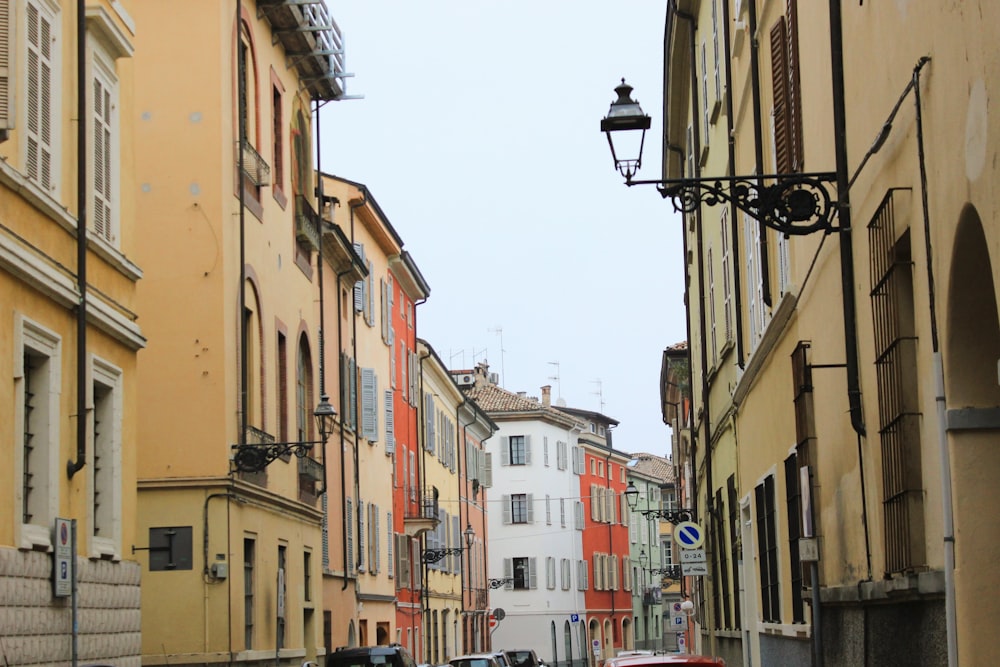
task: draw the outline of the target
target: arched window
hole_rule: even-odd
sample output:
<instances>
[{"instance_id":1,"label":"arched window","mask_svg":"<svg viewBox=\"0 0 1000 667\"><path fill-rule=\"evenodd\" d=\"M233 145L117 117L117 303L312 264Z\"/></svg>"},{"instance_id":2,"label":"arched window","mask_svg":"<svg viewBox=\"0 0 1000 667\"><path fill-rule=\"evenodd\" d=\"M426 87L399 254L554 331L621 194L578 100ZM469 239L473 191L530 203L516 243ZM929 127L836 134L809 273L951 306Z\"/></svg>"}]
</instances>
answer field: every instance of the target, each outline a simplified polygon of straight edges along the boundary
<instances>
[{"instance_id":1,"label":"arched window","mask_svg":"<svg viewBox=\"0 0 1000 667\"><path fill-rule=\"evenodd\" d=\"M244 317L246 332L247 394L247 407L246 424L264 430L263 407L263 347L262 343L263 333L261 328L260 305L257 292L252 282L247 280L244 291Z\"/></svg>"},{"instance_id":2,"label":"arched window","mask_svg":"<svg viewBox=\"0 0 1000 667\"><path fill-rule=\"evenodd\" d=\"M313 440L312 434L313 426L312 413L315 401L313 399L313 378L311 353L307 338L304 334L300 337L297 358L296 385L296 438L299 442Z\"/></svg>"}]
</instances>

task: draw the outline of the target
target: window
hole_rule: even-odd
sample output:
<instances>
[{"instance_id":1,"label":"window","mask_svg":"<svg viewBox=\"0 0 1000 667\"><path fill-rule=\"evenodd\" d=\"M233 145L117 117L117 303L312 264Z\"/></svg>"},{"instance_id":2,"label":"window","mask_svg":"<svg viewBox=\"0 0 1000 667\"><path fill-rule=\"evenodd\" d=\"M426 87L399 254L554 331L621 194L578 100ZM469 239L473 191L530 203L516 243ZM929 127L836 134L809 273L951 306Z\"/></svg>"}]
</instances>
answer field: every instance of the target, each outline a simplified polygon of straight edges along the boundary
<instances>
[{"instance_id":1,"label":"window","mask_svg":"<svg viewBox=\"0 0 1000 667\"><path fill-rule=\"evenodd\" d=\"M733 341L732 312L732 293L730 281L731 264L730 247L730 238L729 209L721 206L720 226L722 286L723 298L723 317L725 342Z\"/></svg>"},{"instance_id":2,"label":"window","mask_svg":"<svg viewBox=\"0 0 1000 667\"><path fill-rule=\"evenodd\" d=\"M709 347L710 355L710 362L714 365L718 358L716 305L713 254L713 247L709 244L706 261L708 289L708 305L710 337L710 343Z\"/></svg>"},{"instance_id":3,"label":"window","mask_svg":"<svg viewBox=\"0 0 1000 667\"><path fill-rule=\"evenodd\" d=\"M23 105L25 121L22 125L24 129L23 158L28 179L48 193L58 188L58 148L60 144L60 97L61 19L57 16L58 6L46 0L28 0L25 5L25 21L24 25L25 44L23 76L25 94Z\"/></svg>"},{"instance_id":4,"label":"window","mask_svg":"<svg viewBox=\"0 0 1000 667\"><path fill-rule=\"evenodd\" d=\"M121 501L122 407L122 370L94 357L91 363L91 396L87 399L91 412L92 444L92 460L89 472L90 513L88 517L91 527L91 553L95 556L110 558L120 554L122 513Z\"/></svg>"},{"instance_id":5,"label":"window","mask_svg":"<svg viewBox=\"0 0 1000 667\"><path fill-rule=\"evenodd\" d=\"M312 602L312 586L311 553L310 551L303 551L303 600L306 602Z\"/></svg>"},{"instance_id":6,"label":"window","mask_svg":"<svg viewBox=\"0 0 1000 667\"><path fill-rule=\"evenodd\" d=\"M561 559L560 568L561 590L569 590L571 586L571 561L568 559Z\"/></svg>"},{"instance_id":7,"label":"window","mask_svg":"<svg viewBox=\"0 0 1000 667\"><path fill-rule=\"evenodd\" d=\"M551 525L552 521L551 510L551 500L550 496L546 493L545 500L545 521L547 525Z\"/></svg>"},{"instance_id":8,"label":"window","mask_svg":"<svg viewBox=\"0 0 1000 667\"><path fill-rule=\"evenodd\" d=\"M21 446L15 459L15 478L21 481L16 487L15 505L20 513L20 547L26 549L51 547L50 529L58 507L58 475L60 468L59 445L59 404L61 380L61 341L57 335L24 318L18 317L15 321L14 391L17 410L15 414L15 433L19 434Z\"/></svg>"},{"instance_id":9,"label":"window","mask_svg":"<svg viewBox=\"0 0 1000 667\"><path fill-rule=\"evenodd\" d=\"M504 450L506 460L502 463L506 465L526 465L530 463L529 446L529 436L521 435L509 436L507 439L507 445Z\"/></svg>"},{"instance_id":10,"label":"window","mask_svg":"<svg viewBox=\"0 0 1000 667\"><path fill-rule=\"evenodd\" d=\"M97 237L113 244L117 244L119 234L118 195L119 183L118 84L113 61L100 47L92 49L92 94L89 103L93 112L92 131L88 148L90 152L92 170L88 177L91 194L91 227Z\"/></svg>"},{"instance_id":11,"label":"window","mask_svg":"<svg viewBox=\"0 0 1000 667\"><path fill-rule=\"evenodd\" d=\"M504 576L513 578L513 583L507 586L507 590L524 590L536 588L536 563L537 559L533 557L504 558Z\"/></svg>"},{"instance_id":12,"label":"window","mask_svg":"<svg viewBox=\"0 0 1000 667\"><path fill-rule=\"evenodd\" d=\"M277 408L278 432L278 440L284 442L289 441L289 433L290 427L289 418L288 365L287 339L284 332L278 331L277 336L276 350L277 358L277 390L278 404Z\"/></svg>"},{"instance_id":13,"label":"window","mask_svg":"<svg viewBox=\"0 0 1000 667\"><path fill-rule=\"evenodd\" d=\"M550 463L549 454L549 446L548 437L544 435L543 440L543 463L545 467L549 467Z\"/></svg>"},{"instance_id":14,"label":"window","mask_svg":"<svg viewBox=\"0 0 1000 667\"><path fill-rule=\"evenodd\" d=\"M286 630L285 619L285 608L286 598L285 594L286 580L286 551L287 547L283 545L279 545L277 555L277 581L276 600L277 604L276 641L278 650L285 646L285 634Z\"/></svg>"},{"instance_id":15,"label":"window","mask_svg":"<svg viewBox=\"0 0 1000 667\"><path fill-rule=\"evenodd\" d=\"M762 337L765 323L765 309L763 289L763 280L761 256L759 251L760 243L760 224L744 212L744 230L746 265L746 292L747 302L746 309L750 327L749 338L751 344L754 348Z\"/></svg>"},{"instance_id":16,"label":"window","mask_svg":"<svg viewBox=\"0 0 1000 667\"><path fill-rule=\"evenodd\" d=\"M246 374L247 411L246 420L247 425L259 428L263 431L264 426L263 405L263 356L261 311L257 292L253 283L248 280L245 285L244 292L244 321L246 340L245 361L247 365Z\"/></svg>"},{"instance_id":17,"label":"window","mask_svg":"<svg viewBox=\"0 0 1000 667\"><path fill-rule=\"evenodd\" d=\"M296 382L296 440L300 442L312 440L311 433L313 421L312 414L314 408L311 354L306 336L302 334L298 348Z\"/></svg>"},{"instance_id":18,"label":"window","mask_svg":"<svg viewBox=\"0 0 1000 667\"><path fill-rule=\"evenodd\" d=\"M727 481L727 492L729 503L729 522L731 554L732 580L735 584L733 590L734 629L741 629L741 606L740 593L741 588L739 584L741 571L740 562L741 558L739 538L741 529L739 518L740 510L736 492L735 475L730 475Z\"/></svg>"},{"instance_id":19,"label":"window","mask_svg":"<svg viewBox=\"0 0 1000 667\"><path fill-rule=\"evenodd\" d=\"M925 521L921 453L921 415L916 374L918 338L916 332L914 309L914 281L910 230L905 228L897 230L893 192L889 191L869 225L872 321L879 407L879 437L881 445L883 515L887 573L897 573L924 566L927 560L923 527Z\"/></svg>"},{"instance_id":20,"label":"window","mask_svg":"<svg viewBox=\"0 0 1000 667\"><path fill-rule=\"evenodd\" d=\"M763 622L780 623L779 585L778 576L779 572L775 504L774 476L769 475L755 490L759 562L761 613Z\"/></svg>"},{"instance_id":21,"label":"window","mask_svg":"<svg viewBox=\"0 0 1000 667\"><path fill-rule=\"evenodd\" d=\"M272 103L271 107L272 117L272 175L273 195L284 203L284 153L285 149L284 134L283 93L283 86L272 70Z\"/></svg>"},{"instance_id":22,"label":"window","mask_svg":"<svg viewBox=\"0 0 1000 667\"><path fill-rule=\"evenodd\" d=\"M244 608L244 647L247 651L253 647L254 633L255 599L255 541L251 538L244 538L243 544Z\"/></svg>"},{"instance_id":23,"label":"window","mask_svg":"<svg viewBox=\"0 0 1000 667\"><path fill-rule=\"evenodd\" d=\"M785 15L779 18L770 31L774 125L775 168L777 173L781 174L801 171L803 166L803 142L797 35L797 0L787 0Z\"/></svg>"},{"instance_id":24,"label":"window","mask_svg":"<svg viewBox=\"0 0 1000 667\"><path fill-rule=\"evenodd\" d=\"M514 494L508 495L504 494L504 524L521 524L533 522L532 499L532 494Z\"/></svg>"},{"instance_id":25,"label":"window","mask_svg":"<svg viewBox=\"0 0 1000 667\"><path fill-rule=\"evenodd\" d=\"M792 623L805 623L803 592L803 581L799 550L800 526L800 518L801 514L798 457L794 452L784 461L786 500L787 532L789 547L791 577L790 586L792 609Z\"/></svg>"},{"instance_id":26,"label":"window","mask_svg":"<svg viewBox=\"0 0 1000 667\"><path fill-rule=\"evenodd\" d=\"M546 558L546 588L553 591L556 587L556 562L554 557L550 556Z\"/></svg>"}]
</instances>

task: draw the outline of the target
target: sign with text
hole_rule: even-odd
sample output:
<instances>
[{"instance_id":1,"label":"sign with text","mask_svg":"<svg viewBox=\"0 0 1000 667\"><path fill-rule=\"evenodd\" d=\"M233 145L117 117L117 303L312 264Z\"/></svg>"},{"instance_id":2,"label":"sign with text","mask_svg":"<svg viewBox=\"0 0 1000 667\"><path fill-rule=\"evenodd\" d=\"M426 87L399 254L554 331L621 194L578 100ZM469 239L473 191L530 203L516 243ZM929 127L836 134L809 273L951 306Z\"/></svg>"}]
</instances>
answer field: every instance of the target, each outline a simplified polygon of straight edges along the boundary
<instances>
[{"instance_id":1,"label":"sign with text","mask_svg":"<svg viewBox=\"0 0 1000 667\"><path fill-rule=\"evenodd\" d=\"M707 563L702 563L697 562L693 563L682 563L682 576L705 576L709 575Z\"/></svg>"},{"instance_id":2,"label":"sign with text","mask_svg":"<svg viewBox=\"0 0 1000 667\"><path fill-rule=\"evenodd\" d=\"M681 563L702 563L706 562L706 555L704 549L684 549L680 551L680 559Z\"/></svg>"},{"instance_id":3,"label":"sign with text","mask_svg":"<svg viewBox=\"0 0 1000 667\"><path fill-rule=\"evenodd\" d=\"M55 530L53 570L54 597L68 597L72 594L73 576L73 537L74 528L72 520L55 518Z\"/></svg>"}]
</instances>

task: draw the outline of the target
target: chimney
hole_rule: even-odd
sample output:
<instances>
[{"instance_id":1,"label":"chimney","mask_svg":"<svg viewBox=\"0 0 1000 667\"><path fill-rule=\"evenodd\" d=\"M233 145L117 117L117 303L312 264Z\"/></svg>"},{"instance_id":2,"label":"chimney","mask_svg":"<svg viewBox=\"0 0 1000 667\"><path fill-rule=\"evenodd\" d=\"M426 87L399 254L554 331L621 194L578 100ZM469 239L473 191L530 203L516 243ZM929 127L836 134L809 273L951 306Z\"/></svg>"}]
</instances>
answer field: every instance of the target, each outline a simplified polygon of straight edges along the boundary
<instances>
[{"instance_id":1,"label":"chimney","mask_svg":"<svg viewBox=\"0 0 1000 667\"><path fill-rule=\"evenodd\" d=\"M542 399L542 406L549 407L551 403L551 385L546 385L541 387Z\"/></svg>"}]
</instances>

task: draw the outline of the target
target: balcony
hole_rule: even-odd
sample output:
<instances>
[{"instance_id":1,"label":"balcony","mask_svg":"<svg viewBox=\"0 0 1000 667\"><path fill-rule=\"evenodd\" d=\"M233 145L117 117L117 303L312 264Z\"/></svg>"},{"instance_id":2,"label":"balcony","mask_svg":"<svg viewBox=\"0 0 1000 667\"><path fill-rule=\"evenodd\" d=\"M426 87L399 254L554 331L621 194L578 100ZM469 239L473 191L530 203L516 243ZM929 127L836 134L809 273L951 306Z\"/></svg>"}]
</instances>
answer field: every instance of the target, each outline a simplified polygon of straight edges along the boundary
<instances>
[{"instance_id":1,"label":"balcony","mask_svg":"<svg viewBox=\"0 0 1000 667\"><path fill-rule=\"evenodd\" d=\"M296 457L298 470L299 496L300 501L314 506L318 497L319 484L323 481L323 464L310 456Z\"/></svg>"},{"instance_id":2,"label":"balcony","mask_svg":"<svg viewBox=\"0 0 1000 667\"><path fill-rule=\"evenodd\" d=\"M345 71L344 49L342 35L323 0L258 0L258 18L265 18L271 24L273 34L272 43L280 43L285 50L287 67L295 67L303 87L314 100L336 100L345 98L344 80L348 75Z\"/></svg>"},{"instance_id":3,"label":"balcony","mask_svg":"<svg viewBox=\"0 0 1000 667\"><path fill-rule=\"evenodd\" d=\"M415 514L408 506L407 513L404 517L404 527L407 534L412 537L418 537L424 532L435 529L440 522L438 515L438 503L436 489L433 494L426 495L421 499Z\"/></svg>"},{"instance_id":4,"label":"balcony","mask_svg":"<svg viewBox=\"0 0 1000 667\"><path fill-rule=\"evenodd\" d=\"M662 601L662 592L660 588L656 587L652 588L646 588L643 592L643 606L653 606L660 605Z\"/></svg>"},{"instance_id":5,"label":"balcony","mask_svg":"<svg viewBox=\"0 0 1000 667\"><path fill-rule=\"evenodd\" d=\"M257 187L263 187L270 184L270 167L252 145L248 142L244 140L242 155L244 175L248 178L253 185ZM238 165L240 159L239 142L236 142L236 160Z\"/></svg>"},{"instance_id":6,"label":"balcony","mask_svg":"<svg viewBox=\"0 0 1000 667\"><path fill-rule=\"evenodd\" d=\"M309 200L305 197L301 195L296 195L295 202L295 230L296 238L299 242L309 246L314 250L319 250L319 231L318 227L319 219Z\"/></svg>"}]
</instances>

